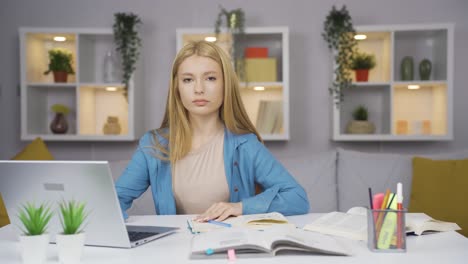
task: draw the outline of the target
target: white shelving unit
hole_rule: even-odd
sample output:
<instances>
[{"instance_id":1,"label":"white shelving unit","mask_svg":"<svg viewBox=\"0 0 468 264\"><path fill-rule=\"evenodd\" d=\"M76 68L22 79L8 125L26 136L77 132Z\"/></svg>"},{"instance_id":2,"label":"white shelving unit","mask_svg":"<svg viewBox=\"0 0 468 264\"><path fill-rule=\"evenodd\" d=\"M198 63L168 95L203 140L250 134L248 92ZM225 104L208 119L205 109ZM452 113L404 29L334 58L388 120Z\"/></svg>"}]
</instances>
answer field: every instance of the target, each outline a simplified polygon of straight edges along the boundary
<instances>
[{"instance_id":1,"label":"white shelving unit","mask_svg":"<svg viewBox=\"0 0 468 264\"><path fill-rule=\"evenodd\" d=\"M142 64L140 60L129 84L127 97L124 96L124 86L121 81L121 72L113 40L113 32L111 28L19 28L20 42L21 92L21 140L32 140L37 137L50 141L135 141L143 134L142 111L141 105L143 88L141 70ZM51 72L48 76L43 74L48 68L48 50L56 47L64 48L72 52L74 75L68 74L68 83L54 83ZM57 103L66 105L71 110L67 117L69 128L65 134L54 134L50 131L49 126L54 116L50 106ZM116 60L114 64L116 71L114 82L104 82L103 73L105 55L107 51L112 51ZM118 134L104 134L103 128L108 116L114 116L118 118L122 131ZM67 40L60 42L52 40L56 36L63 36ZM107 91L113 89L117 91Z\"/></svg>"},{"instance_id":2,"label":"white shelving unit","mask_svg":"<svg viewBox=\"0 0 468 264\"><path fill-rule=\"evenodd\" d=\"M369 82L355 82L355 88L344 91L344 100L339 107L333 106L333 140L338 141L444 141L453 139L453 24L423 24L419 25L398 25L360 26L356 27L357 34L365 34L367 39L358 41L358 49L362 52L371 53L376 56L376 67L369 72ZM352 120L352 112L359 104L367 107L369 114L369 121L374 123L376 130L374 134L347 134L346 129L347 123ZM406 56L412 56L414 65L414 78L410 81L402 81L401 72L401 61ZM419 62L425 58L429 59L433 65L429 80L421 80L419 72ZM409 85L418 85L420 89L409 89Z\"/></svg>"},{"instance_id":3,"label":"white shelving unit","mask_svg":"<svg viewBox=\"0 0 468 264\"><path fill-rule=\"evenodd\" d=\"M287 27L252 27L245 30L246 35L241 44L241 48L252 47L268 47L268 57L276 59L276 81L272 82L262 82L250 81L247 83L241 81L241 95L247 112L251 120L256 125L264 140L290 140L289 111L289 31ZM181 28L177 30L177 50L180 50L188 41L202 40L208 37L215 37L214 28ZM272 133L266 133L261 131L269 131L265 127L265 123L272 123L264 120L278 120L277 117L265 114L265 112L272 113L276 111L258 111L261 109L276 109L264 102L266 102L277 102L276 110L280 105L278 114L280 125L274 125L277 129ZM232 36L225 33L221 33L216 43L221 47L229 54ZM254 87L263 87L263 90L255 90ZM259 117L259 112L264 118ZM271 127L267 124L266 127Z\"/></svg>"}]
</instances>

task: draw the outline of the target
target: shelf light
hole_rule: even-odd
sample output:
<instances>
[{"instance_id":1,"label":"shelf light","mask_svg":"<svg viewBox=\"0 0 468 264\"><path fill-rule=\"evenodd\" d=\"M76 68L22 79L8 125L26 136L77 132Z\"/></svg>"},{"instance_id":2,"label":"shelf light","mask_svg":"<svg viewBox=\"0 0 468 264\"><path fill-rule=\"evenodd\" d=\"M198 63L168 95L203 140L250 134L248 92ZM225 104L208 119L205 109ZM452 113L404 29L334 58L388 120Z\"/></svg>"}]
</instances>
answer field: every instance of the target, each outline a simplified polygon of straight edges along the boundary
<instances>
[{"instance_id":1,"label":"shelf light","mask_svg":"<svg viewBox=\"0 0 468 264\"><path fill-rule=\"evenodd\" d=\"M263 86L256 86L252 88L256 91L264 91L265 89L265 87Z\"/></svg>"},{"instance_id":2,"label":"shelf light","mask_svg":"<svg viewBox=\"0 0 468 264\"><path fill-rule=\"evenodd\" d=\"M66 41L66 37L62 36L55 36L53 39L55 40L53 41L62 42Z\"/></svg>"},{"instance_id":3,"label":"shelf light","mask_svg":"<svg viewBox=\"0 0 468 264\"><path fill-rule=\"evenodd\" d=\"M408 85L408 89L415 90L415 89L419 89L421 87L418 85Z\"/></svg>"},{"instance_id":4,"label":"shelf light","mask_svg":"<svg viewBox=\"0 0 468 264\"><path fill-rule=\"evenodd\" d=\"M106 91L113 92L117 91L117 87L106 87Z\"/></svg>"},{"instance_id":5,"label":"shelf light","mask_svg":"<svg viewBox=\"0 0 468 264\"><path fill-rule=\"evenodd\" d=\"M212 42L214 42L218 39L216 37L210 36L209 37L205 37L205 41Z\"/></svg>"},{"instance_id":6,"label":"shelf light","mask_svg":"<svg viewBox=\"0 0 468 264\"><path fill-rule=\"evenodd\" d=\"M368 37L366 35L362 34L356 34L354 37L354 39L359 40L364 40Z\"/></svg>"}]
</instances>

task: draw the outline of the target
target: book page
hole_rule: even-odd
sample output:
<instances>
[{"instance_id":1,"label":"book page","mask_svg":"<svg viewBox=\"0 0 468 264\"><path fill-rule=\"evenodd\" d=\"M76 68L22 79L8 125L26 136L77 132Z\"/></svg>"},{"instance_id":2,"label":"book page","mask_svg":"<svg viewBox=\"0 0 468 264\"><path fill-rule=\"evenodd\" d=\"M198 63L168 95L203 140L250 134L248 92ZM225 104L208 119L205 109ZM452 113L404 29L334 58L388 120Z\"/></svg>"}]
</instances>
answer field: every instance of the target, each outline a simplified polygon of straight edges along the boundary
<instances>
[{"instance_id":1,"label":"book page","mask_svg":"<svg viewBox=\"0 0 468 264\"><path fill-rule=\"evenodd\" d=\"M365 215L351 214L339 212L332 212L322 216L311 223L307 224L304 228L305 230L317 232L325 234L338 236L356 240L360 240L367 241L367 220Z\"/></svg>"},{"instance_id":2,"label":"book page","mask_svg":"<svg viewBox=\"0 0 468 264\"><path fill-rule=\"evenodd\" d=\"M406 214L406 232L409 233L414 232L415 235L421 235L426 232L431 232L429 231L438 232L451 231L460 230L461 228L455 223L436 220L425 214L421 213L415 213L411 214Z\"/></svg>"},{"instance_id":3,"label":"book page","mask_svg":"<svg viewBox=\"0 0 468 264\"><path fill-rule=\"evenodd\" d=\"M260 214L244 215L236 217L231 217L222 222L229 224L233 227L247 227L253 229L263 230L279 224L281 225L286 224L295 227L293 224L289 223L285 216L280 213L276 212L271 212L273 213ZM199 222L191 220L188 220L189 227L193 233L200 233L207 232L215 230L229 228L224 226L223 226L205 222Z\"/></svg>"}]
</instances>

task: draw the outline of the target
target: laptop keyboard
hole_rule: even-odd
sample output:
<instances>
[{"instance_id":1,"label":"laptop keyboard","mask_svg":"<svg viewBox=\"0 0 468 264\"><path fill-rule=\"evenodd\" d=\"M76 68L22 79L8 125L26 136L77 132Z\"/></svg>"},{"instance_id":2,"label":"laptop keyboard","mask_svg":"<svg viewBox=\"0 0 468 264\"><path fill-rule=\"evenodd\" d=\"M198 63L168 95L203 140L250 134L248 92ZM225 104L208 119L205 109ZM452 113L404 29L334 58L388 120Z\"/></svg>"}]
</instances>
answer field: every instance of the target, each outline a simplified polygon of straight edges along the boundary
<instances>
[{"instance_id":1,"label":"laptop keyboard","mask_svg":"<svg viewBox=\"0 0 468 264\"><path fill-rule=\"evenodd\" d=\"M128 233L130 241L136 241L149 237L160 234L156 232L138 232L128 231Z\"/></svg>"}]
</instances>

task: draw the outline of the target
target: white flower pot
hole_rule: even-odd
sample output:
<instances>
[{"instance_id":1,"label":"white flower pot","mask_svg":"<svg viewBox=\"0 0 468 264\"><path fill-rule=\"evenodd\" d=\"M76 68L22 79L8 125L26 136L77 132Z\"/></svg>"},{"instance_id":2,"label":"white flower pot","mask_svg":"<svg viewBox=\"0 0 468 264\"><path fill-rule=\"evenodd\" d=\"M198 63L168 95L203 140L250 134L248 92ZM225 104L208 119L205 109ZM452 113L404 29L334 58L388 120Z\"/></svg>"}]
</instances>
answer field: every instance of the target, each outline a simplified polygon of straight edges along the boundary
<instances>
[{"instance_id":1,"label":"white flower pot","mask_svg":"<svg viewBox=\"0 0 468 264\"><path fill-rule=\"evenodd\" d=\"M77 234L70 235L60 234L56 234L56 241L58 249L59 261L64 264L71 264L80 263L85 239L85 233L81 233Z\"/></svg>"},{"instance_id":2,"label":"white flower pot","mask_svg":"<svg viewBox=\"0 0 468 264\"><path fill-rule=\"evenodd\" d=\"M49 241L49 234L44 234L40 235L36 235L32 236L20 235L21 254L22 258L24 264L41 264L45 262L47 255L47 248Z\"/></svg>"}]
</instances>

